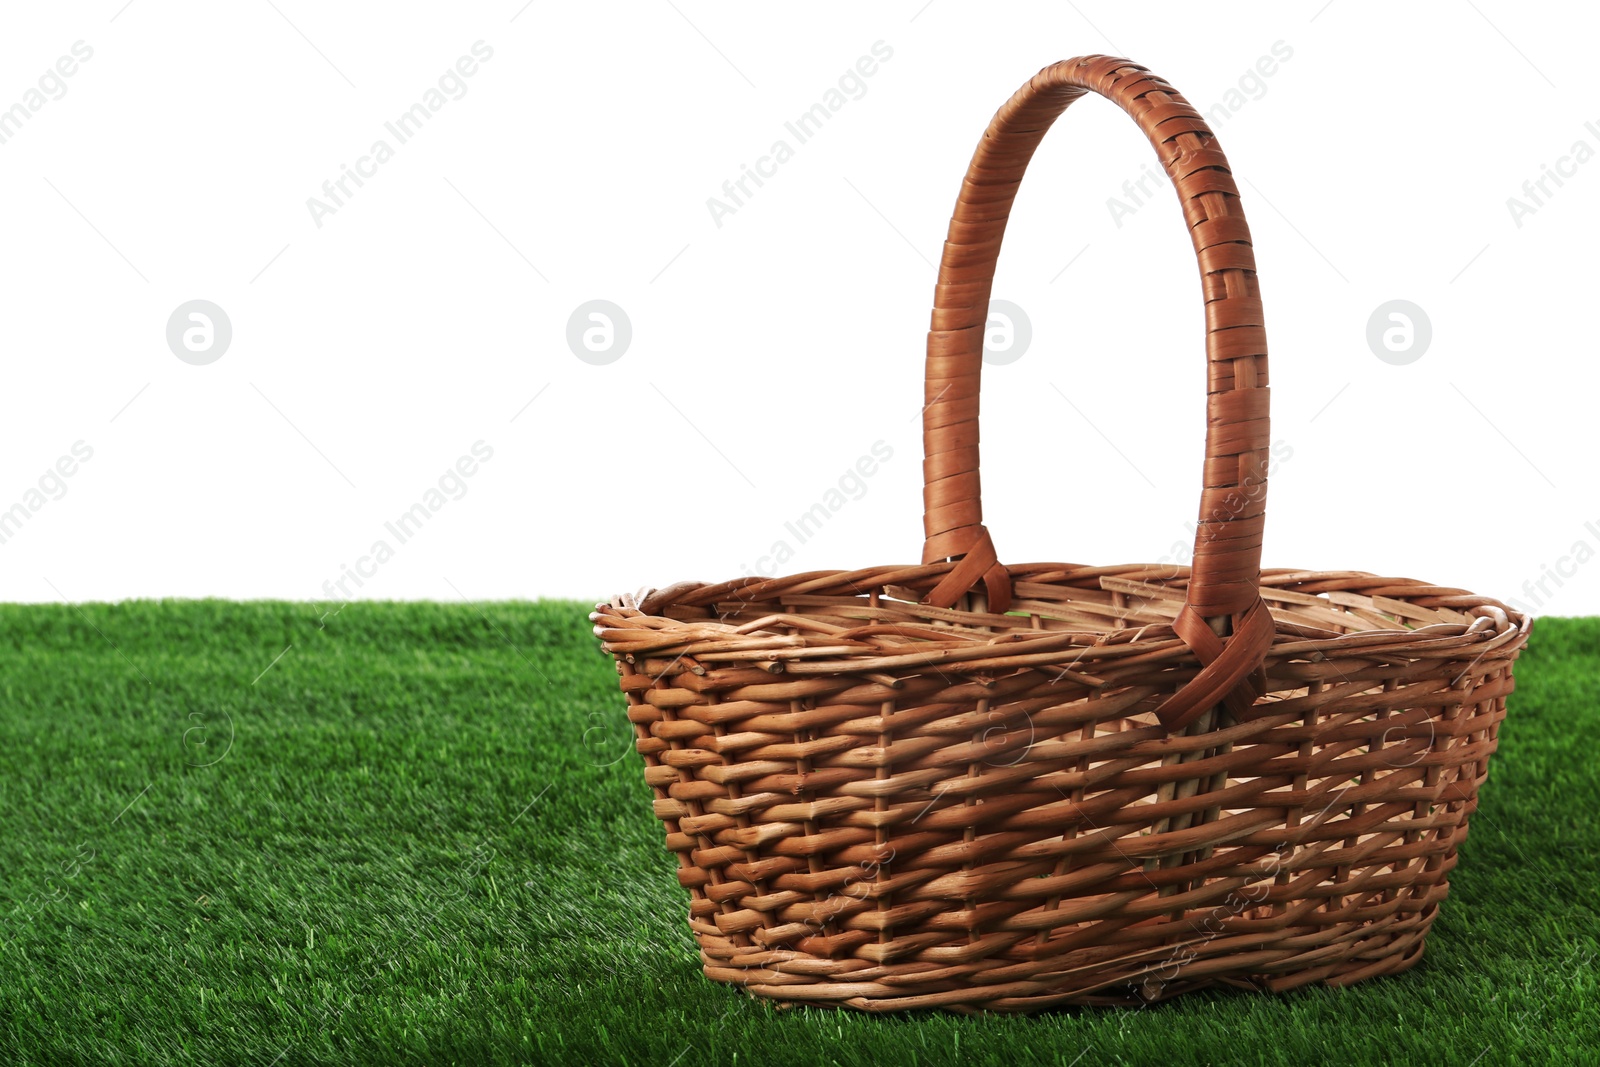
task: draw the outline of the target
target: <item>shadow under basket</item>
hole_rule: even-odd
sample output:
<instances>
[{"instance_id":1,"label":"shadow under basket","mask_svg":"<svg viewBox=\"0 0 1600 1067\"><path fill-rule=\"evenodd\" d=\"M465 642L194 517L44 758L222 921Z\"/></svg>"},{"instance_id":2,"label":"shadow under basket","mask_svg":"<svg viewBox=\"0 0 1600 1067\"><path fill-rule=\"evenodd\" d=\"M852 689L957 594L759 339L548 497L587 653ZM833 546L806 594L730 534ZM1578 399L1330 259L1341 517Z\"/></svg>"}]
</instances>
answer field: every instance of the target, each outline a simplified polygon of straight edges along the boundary
<instances>
[{"instance_id":1,"label":"shadow under basket","mask_svg":"<svg viewBox=\"0 0 1600 1067\"><path fill-rule=\"evenodd\" d=\"M1318 982L1341 985L1410 968L1421 957L1486 775L1531 620L1492 599L1452 588L1352 571L1260 570L1268 453L1265 337L1249 236L1225 160L1200 116L1165 82L1126 60L1092 56L1047 67L998 112L969 167L941 263L925 377L924 550L921 564L676 586L598 606L590 619L616 666L668 849L675 854L706 976L781 1002L837 1005L866 1010L1028 1011L1069 1004L1140 1004L1215 985L1282 991ZM977 468L978 379L990 286L1010 203L1034 146L1067 104L1092 90L1136 118L1177 189L1200 264L1207 326L1207 452L1192 566L1001 565L981 516Z\"/></svg>"}]
</instances>

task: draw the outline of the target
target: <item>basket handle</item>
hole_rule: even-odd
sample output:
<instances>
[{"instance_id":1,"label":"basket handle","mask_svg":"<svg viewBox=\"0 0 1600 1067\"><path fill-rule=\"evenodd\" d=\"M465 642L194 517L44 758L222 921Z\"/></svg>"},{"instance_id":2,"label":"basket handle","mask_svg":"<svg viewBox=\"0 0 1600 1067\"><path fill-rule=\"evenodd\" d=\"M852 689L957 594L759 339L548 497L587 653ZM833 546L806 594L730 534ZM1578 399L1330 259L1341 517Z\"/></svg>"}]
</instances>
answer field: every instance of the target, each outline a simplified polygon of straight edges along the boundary
<instances>
[{"instance_id":1,"label":"basket handle","mask_svg":"<svg viewBox=\"0 0 1600 1067\"><path fill-rule=\"evenodd\" d=\"M978 444L980 375L989 299L1004 231L1024 170L1046 131L1067 106L1090 91L1106 97L1133 117L1151 142L1177 191L1198 259L1205 304L1207 372L1207 432L1198 528L1185 605L1172 626L1204 665L1198 675L1165 702L1156 714L1169 730L1181 729L1219 702L1245 713L1257 696L1249 678L1263 663L1275 629L1258 591L1269 436L1266 340L1249 229L1224 155L1200 114L1164 80L1123 58L1092 56L1056 62L1031 79L997 112L974 153L957 201L942 254L928 340L924 413L924 564L959 559L927 595L924 602L948 608L982 582L990 612L1005 612L1012 602L1011 580L982 521Z\"/></svg>"}]
</instances>

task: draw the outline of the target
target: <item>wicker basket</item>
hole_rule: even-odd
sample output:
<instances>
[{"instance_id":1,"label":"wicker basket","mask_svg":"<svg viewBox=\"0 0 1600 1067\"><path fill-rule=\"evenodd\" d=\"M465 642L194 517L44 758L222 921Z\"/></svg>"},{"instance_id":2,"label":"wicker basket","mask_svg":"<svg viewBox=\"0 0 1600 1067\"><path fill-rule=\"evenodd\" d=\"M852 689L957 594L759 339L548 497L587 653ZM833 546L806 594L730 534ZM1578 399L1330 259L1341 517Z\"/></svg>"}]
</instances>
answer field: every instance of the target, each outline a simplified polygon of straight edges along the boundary
<instances>
[{"instance_id":1,"label":"wicker basket","mask_svg":"<svg viewBox=\"0 0 1600 1067\"><path fill-rule=\"evenodd\" d=\"M1215 984L1280 991L1318 982L1340 985L1404 970L1420 959L1487 771L1529 619L1494 600L1452 588L1352 571L1259 570L1269 433L1266 343L1250 235L1224 155L1199 114L1164 81L1125 59L1086 57L1046 67L999 110L979 144L961 189L940 266L926 362L924 563L679 586L597 607L594 630L616 662L668 849L675 853L706 975L764 997L867 1009L1033 1010L1063 1004L1145 1003ZM1026 164L1054 118L1088 91L1107 97L1139 122L1176 187L1199 260L1207 326L1207 446L1193 566L1001 565L980 514L977 436L982 334L1001 237Z\"/></svg>"}]
</instances>

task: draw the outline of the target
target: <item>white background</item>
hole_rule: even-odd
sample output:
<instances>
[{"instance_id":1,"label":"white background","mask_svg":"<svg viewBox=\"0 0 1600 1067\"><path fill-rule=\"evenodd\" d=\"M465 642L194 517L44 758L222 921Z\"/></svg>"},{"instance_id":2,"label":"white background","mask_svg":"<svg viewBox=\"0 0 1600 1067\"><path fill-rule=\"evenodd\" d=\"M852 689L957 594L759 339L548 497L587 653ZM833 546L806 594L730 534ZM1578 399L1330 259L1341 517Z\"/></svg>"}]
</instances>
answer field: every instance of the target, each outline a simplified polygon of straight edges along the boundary
<instances>
[{"instance_id":1,"label":"white background","mask_svg":"<svg viewBox=\"0 0 1600 1067\"><path fill-rule=\"evenodd\" d=\"M1554 614L1600 613L1600 510L1593 467L1596 383L1593 252L1600 159L1583 165L1518 225L1506 203L1581 140L1600 150L1600 98L1590 76L1598 16L1571 4L1557 17L1509 3L965 4L943 0L770 11L759 5L653 0L622 4L331 5L110 0L9 10L0 46L0 109L18 103L78 40L94 55L0 147L0 279L6 366L0 510L18 503L78 440L94 453L0 548L0 600L203 596L317 598L381 538L396 550L352 595L383 598L601 597L646 585L736 577L788 540L786 571L916 562L920 555L920 375L937 252L970 151L997 105L1042 65L1080 53L1127 54L1167 78L1212 118L1244 190L1266 297L1279 462L1270 487L1265 565L1361 569L1461 586ZM1015 363L985 368L985 515L1005 561L1143 562L1172 554L1195 510L1203 425L1202 313L1192 254L1170 191L1115 223L1106 202L1155 158L1132 122L1093 97L1072 107L1040 149L1014 215L994 294L1027 309L1033 344ZM350 165L480 39L494 56L319 229L306 203ZM220 360L192 367L168 351L164 327L177 305L199 297L225 308L235 336ZM1389 299L1413 300L1432 319L1432 345L1409 366L1385 364L1367 347L1367 317ZM617 362L588 365L566 346L567 317L595 297L625 308L634 340ZM494 457L404 546L384 530L479 440ZM809 542L785 531L881 439L894 455ZM879 40L893 53L811 141L797 146L783 126L820 101ZM795 156L718 227L706 203L783 137ZM1250 76L1277 41L1293 52L1268 78Z\"/></svg>"}]
</instances>

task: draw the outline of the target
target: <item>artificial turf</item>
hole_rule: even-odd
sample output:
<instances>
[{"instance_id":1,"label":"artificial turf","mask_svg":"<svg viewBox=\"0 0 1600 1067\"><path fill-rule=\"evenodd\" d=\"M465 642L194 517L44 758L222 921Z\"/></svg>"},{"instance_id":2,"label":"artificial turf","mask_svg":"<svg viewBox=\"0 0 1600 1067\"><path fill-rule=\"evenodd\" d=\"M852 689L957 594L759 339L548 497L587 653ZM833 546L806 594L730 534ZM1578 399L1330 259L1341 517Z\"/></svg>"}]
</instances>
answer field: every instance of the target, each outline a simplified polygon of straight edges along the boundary
<instances>
[{"instance_id":1,"label":"artificial turf","mask_svg":"<svg viewBox=\"0 0 1600 1067\"><path fill-rule=\"evenodd\" d=\"M1600 619L1541 619L1516 671L1518 685L1462 859L1422 964L1405 974L1339 990L1311 988L1281 997L1237 992L1197 994L1145 1010L1071 1009L1032 1017L870 1016L836 1010L777 1010L700 976L679 889L624 721L614 675L577 603L351 603L338 612L308 603L161 602L0 607L0 1064L631 1063L686 1067L708 1064L1382 1064L1600 1063L1600 708Z\"/></svg>"}]
</instances>

